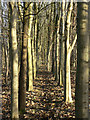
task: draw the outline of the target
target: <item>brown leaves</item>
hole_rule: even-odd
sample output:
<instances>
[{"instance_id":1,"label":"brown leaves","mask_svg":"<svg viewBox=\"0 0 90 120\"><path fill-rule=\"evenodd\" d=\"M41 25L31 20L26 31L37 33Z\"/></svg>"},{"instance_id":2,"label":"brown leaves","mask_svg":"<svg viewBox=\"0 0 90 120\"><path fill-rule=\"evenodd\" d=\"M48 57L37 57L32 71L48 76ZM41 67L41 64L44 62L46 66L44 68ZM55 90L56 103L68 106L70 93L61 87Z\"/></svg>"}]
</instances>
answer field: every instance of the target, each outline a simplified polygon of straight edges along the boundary
<instances>
[{"instance_id":1,"label":"brown leaves","mask_svg":"<svg viewBox=\"0 0 90 120\"><path fill-rule=\"evenodd\" d=\"M23 119L27 118L28 119L37 120L35 119L42 120L47 119L52 120L54 119L59 120L61 118L75 118L75 99L74 101L75 95L75 87L74 89L75 85L72 85L72 92L74 102L71 104L66 104L64 101L64 88L59 86L57 86L58 82L54 80L56 79L54 78L52 73L50 73L44 69L44 71L42 70L39 72L37 77L34 81L34 87L33 91L29 92L27 90L26 95L26 112L23 116ZM9 87L5 86L3 86L3 109L2 107L3 113L3 118L10 118L10 113L11 109L10 107L11 103L10 92L10 85ZM73 80L72 79L73 84L74 84Z\"/></svg>"},{"instance_id":2,"label":"brown leaves","mask_svg":"<svg viewBox=\"0 0 90 120\"><path fill-rule=\"evenodd\" d=\"M64 91L63 87L57 86L57 83L54 78L52 74L52 73L47 74L47 71L45 74L45 71L42 71L38 72L38 80L37 78L34 82L34 91L30 93L31 101L34 101L35 104L32 104L32 102L28 108L29 109L30 109L29 113L27 114L33 114L33 119L37 118L38 114L39 115L39 119L43 119L48 117L48 119L54 119L58 118L57 119L69 117L69 116L73 118L75 115L75 108L74 108L75 106L71 104L66 104L64 101ZM34 108L35 112L35 114L33 113L32 108ZM27 99L28 101L28 98Z\"/></svg>"}]
</instances>

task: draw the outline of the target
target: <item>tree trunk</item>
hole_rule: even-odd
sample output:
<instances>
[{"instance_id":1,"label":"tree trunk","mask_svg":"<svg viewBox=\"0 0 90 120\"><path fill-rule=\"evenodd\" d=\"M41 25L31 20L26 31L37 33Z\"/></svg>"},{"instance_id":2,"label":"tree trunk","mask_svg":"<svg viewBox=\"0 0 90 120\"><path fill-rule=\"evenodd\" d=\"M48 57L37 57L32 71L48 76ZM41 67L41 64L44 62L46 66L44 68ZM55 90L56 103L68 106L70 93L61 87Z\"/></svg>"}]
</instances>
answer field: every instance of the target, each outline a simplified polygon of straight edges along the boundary
<instances>
[{"instance_id":1,"label":"tree trunk","mask_svg":"<svg viewBox=\"0 0 90 120\"><path fill-rule=\"evenodd\" d=\"M59 15L60 13L58 22L57 27L58 25L57 32L57 77L56 77L59 84L60 84L60 29L61 17L61 12L60 10ZM61 7L61 2L60 5ZM62 84L62 83L61 82L61 84Z\"/></svg>"},{"instance_id":2,"label":"tree trunk","mask_svg":"<svg viewBox=\"0 0 90 120\"><path fill-rule=\"evenodd\" d=\"M11 108L12 118L19 118L18 111L18 55L17 40L16 28L17 18L17 10L15 4L16 3L11 2L13 3L8 4L10 5L11 15L11 16L10 20L11 24L10 28L11 26L11 32L10 30L11 34L11 38L12 52L11 50L12 58L12 65L11 63L12 67L11 66L12 69L12 74L11 89L11 102L12 106L11 104L12 107Z\"/></svg>"},{"instance_id":3,"label":"tree trunk","mask_svg":"<svg viewBox=\"0 0 90 120\"><path fill-rule=\"evenodd\" d=\"M75 100L75 114L76 118L88 118L88 103L89 105L88 96L88 90L89 74L89 46L90 48L89 44L89 40L88 27L88 5L87 0L86 2L82 2L78 3L77 8L78 6L77 23L77 67L76 82Z\"/></svg>"},{"instance_id":4,"label":"tree trunk","mask_svg":"<svg viewBox=\"0 0 90 120\"><path fill-rule=\"evenodd\" d=\"M20 79L19 92L20 96L19 94L20 99L20 103L19 101L20 106L20 110L22 113L25 112L26 100L26 88L27 74L27 48L28 34L28 17L24 16L27 15L28 12L29 11L24 9L23 25L23 26L23 31L22 40L22 44L21 59L20 74ZM24 4L24 8L27 8L28 2L25 2Z\"/></svg>"},{"instance_id":5,"label":"tree trunk","mask_svg":"<svg viewBox=\"0 0 90 120\"><path fill-rule=\"evenodd\" d=\"M54 24L55 26L54 19L54 8L55 10L54 5L53 3L51 6L51 14L50 23L51 21L50 28L51 29L50 36L50 41L49 39L50 43L49 41L49 47L48 60L48 71L52 72L52 66L53 60L52 62L53 58L52 59L53 56L53 52L52 54L53 46L53 40L54 38L53 37L54 33L53 35L54 31L54 26L55 28Z\"/></svg>"},{"instance_id":6,"label":"tree trunk","mask_svg":"<svg viewBox=\"0 0 90 120\"><path fill-rule=\"evenodd\" d=\"M1 80L2 76L2 70L1 72L2 64L2 41L0 39L0 119L2 119L2 78ZM1 12L1 8L0 11L0 24L1 22L0 27L0 34L2 31L2 25L1 27L2 23ZM0 9L1 7L1 0L0 1ZM2 38L2 37L1 36L1 38Z\"/></svg>"},{"instance_id":7,"label":"tree trunk","mask_svg":"<svg viewBox=\"0 0 90 120\"><path fill-rule=\"evenodd\" d=\"M38 36L37 38L38 32L38 24L37 15L35 18L35 51L36 63L36 75L34 76L37 76L37 48ZM35 13L39 12L38 11L38 6L36 2L35 4Z\"/></svg>"},{"instance_id":8,"label":"tree trunk","mask_svg":"<svg viewBox=\"0 0 90 120\"><path fill-rule=\"evenodd\" d=\"M67 20L66 33L66 70L65 81L66 85L65 96L65 101L68 102L72 102L71 91L71 86L70 73L70 45L69 41L70 43L69 38L70 24L70 20L73 7L73 2L70 2L69 5L67 16Z\"/></svg>"},{"instance_id":9,"label":"tree trunk","mask_svg":"<svg viewBox=\"0 0 90 120\"><path fill-rule=\"evenodd\" d=\"M65 57L64 59L65 51L65 43L64 39L65 41L64 36L65 26L64 28L65 24L65 17L64 19L65 15L65 1L63 1L62 4L62 10L61 23L62 23L61 30L61 36L60 49L60 85L64 84L64 65Z\"/></svg>"},{"instance_id":10,"label":"tree trunk","mask_svg":"<svg viewBox=\"0 0 90 120\"><path fill-rule=\"evenodd\" d=\"M35 33L34 22L33 23L33 28L32 26L33 31L32 29L33 33L32 44L32 48L33 60L33 72L34 76L33 76L35 80L36 74L36 55L35 46L36 42L35 39L35 35L34 37ZM33 17L33 16L32 15L32 17ZM33 18L33 20L34 20L34 19Z\"/></svg>"},{"instance_id":11,"label":"tree trunk","mask_svg":"<svg viewBox=\"0 0 90 120\"><path fill-rule=\"evenodd\" d=\"M33 22L33 18L34 17L30 16L29 21L28 35L28 70L29 68L28 72L29 84L28 91L31 91L33 88L33 65L32 61L33 63L32 58L32 39L31 34ZM30 13L32 13L32 9L33 3L31 3L30 6Z\"/></svg>"}]
</instances>

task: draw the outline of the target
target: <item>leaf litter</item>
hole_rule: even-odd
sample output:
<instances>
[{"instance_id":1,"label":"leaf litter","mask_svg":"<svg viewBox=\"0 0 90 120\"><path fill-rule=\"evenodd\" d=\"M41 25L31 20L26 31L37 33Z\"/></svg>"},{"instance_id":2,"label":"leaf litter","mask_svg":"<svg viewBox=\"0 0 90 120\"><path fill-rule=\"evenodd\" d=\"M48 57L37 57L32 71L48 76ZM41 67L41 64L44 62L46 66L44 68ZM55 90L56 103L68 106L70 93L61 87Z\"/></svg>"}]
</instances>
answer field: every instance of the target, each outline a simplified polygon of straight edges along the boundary
<instances>
[{"instance_id":1,"label":"leaf litter","mask_svg":"<svg viewBox=\"0 0 90 120\"><path fill-rule=\"evenodd\" d=\"M44 69L44 66L41 67L43 68L40 68L37 74L37 78L34 81L34 89L32 91L26 92L26 111L24 115L23 114L23 119L38 120L45 120L43 119L52 120L60 120L60 118L75 118L75 85L75 81L73 81L74 74L70 74L72 75L71 83L72 81L72 94L73 102L71 103L65 103L64 100L64 89L62 85L62 87L58 86L58 82L55 79L52 73ZM10 119L11 117L11 91L10 87L11 88L10 84L8 85L7 83L7 85L3 83L2 88L3 92L2 93L3 100L2 105L2 110L3 114L2 118L5 119Z\"/></svg>"}]
</instances>

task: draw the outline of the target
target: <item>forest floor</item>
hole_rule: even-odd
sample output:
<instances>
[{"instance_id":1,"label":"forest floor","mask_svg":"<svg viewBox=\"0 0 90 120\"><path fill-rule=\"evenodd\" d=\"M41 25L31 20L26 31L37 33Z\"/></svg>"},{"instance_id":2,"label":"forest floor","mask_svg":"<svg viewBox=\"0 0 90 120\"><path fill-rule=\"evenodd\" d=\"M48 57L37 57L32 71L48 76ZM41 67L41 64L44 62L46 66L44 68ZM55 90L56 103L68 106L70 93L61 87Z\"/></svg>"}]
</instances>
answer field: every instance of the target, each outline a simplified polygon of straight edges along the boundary
<instances>
[{"instance_id":1,"label":"forest floor","mask_svg":"<svg viewBox=\"0 0 90 120\"><path fill-rule=\"evenodd\" d=\"M60 118L75 118L75 83L74 79L75 73L71 75L72 91L72 96L73 102L71 103L67 103L67 105L64 101L64 91L63 87L58 86L58 84L54 77L52 73L48 72L45 68L46 67L42 65L37 74L37 78L34 81L34 88L32 92L26 92L26 111L24 115L23 116L24 120L26 118L32 120L60 120ZM3 99L2 104L3 119L10 119L11 115L11 88L10 84L3 84L2 87L2 95ZM4 76L3 79L5 79Z\"/></svg>"}]
</instances>

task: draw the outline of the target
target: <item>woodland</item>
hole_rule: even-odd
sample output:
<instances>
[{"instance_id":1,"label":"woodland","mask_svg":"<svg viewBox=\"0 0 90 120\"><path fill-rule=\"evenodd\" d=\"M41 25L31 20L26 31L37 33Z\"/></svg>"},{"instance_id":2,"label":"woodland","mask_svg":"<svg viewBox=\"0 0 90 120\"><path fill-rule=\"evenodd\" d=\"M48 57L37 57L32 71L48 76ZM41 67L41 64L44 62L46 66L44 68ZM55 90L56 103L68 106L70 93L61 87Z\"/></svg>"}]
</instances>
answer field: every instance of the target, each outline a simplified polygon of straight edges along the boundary
<instances>
[{"instance_id":1,"label":"woodland","mask_svg":"<svg viewBox=\"0 0 90 120\"><path fill-rule=\"evenodd\" d=\"M0 118L3 120L13 119L14 120L22 120L26 119L31 120L50 120L73 119L82 119L89 120L90 104L90 72L89 68L90 64L90 3L86 0L82 0L82 2L73 2L73 0L67 2L64 0L61 2L25 2L18 0L18 2L0 2Z\"/></svg>"}]
</instances>

